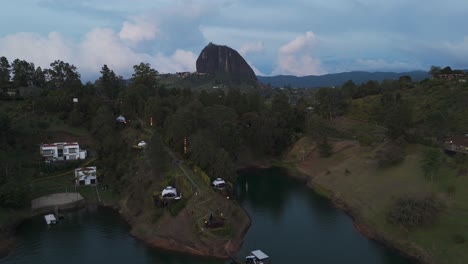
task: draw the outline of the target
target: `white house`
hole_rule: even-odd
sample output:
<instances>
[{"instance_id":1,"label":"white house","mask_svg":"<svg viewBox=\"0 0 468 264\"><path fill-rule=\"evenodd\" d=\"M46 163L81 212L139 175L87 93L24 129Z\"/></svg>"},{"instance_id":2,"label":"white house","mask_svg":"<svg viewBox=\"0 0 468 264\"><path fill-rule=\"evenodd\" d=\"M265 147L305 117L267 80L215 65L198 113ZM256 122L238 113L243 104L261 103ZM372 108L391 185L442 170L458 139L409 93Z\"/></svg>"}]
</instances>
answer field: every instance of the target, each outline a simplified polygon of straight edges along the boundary
<instances>
[{"instance_id":1,"label":"white house","mask_svg":"<svg viewBox=\"0 0 468 264\"><path fill-rule=\"evenodd\" d=\"M84 167L75 169L75 184L80 186L85 185L97 185L96 169L95 165L94 167Z\"/></svg>"},{"instance_id":2,"label":"white house","mask_svg":"<svg viewBox=\"0 0 468 264\"><path fill-rule=\"evenodd\" d=\"M40 152L42 156L45 161L56 161L71 160L86 159L87 154L86 150L81 150L77 142L58 142L60 143L42 144L40 146Z\"/></svg>"}]
</instances>

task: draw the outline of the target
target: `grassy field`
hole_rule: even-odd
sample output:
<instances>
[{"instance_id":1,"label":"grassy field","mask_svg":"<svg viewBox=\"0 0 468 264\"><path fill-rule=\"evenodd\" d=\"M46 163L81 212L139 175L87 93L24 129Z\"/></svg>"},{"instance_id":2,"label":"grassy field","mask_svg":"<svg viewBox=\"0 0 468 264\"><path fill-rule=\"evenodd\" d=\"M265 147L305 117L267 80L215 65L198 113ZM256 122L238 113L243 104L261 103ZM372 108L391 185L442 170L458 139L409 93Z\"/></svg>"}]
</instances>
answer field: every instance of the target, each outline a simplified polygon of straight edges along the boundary
<instances>
[{"instance_id":1,"label":"grassy field","mask_svg":"<svg viewBox=\"0 0 468 264\"><path fill-rule=\"evenodd\" d=\"M436 263L468 263L468 252L466 248L466 244L459 241L468 238L468 224L466 220L468 215L468 175L457 176L459 169L467 164L455 164L455 159L445 156L444 164L432 181L423 176L421 165L423 146L411 145L407 147L405 160L399 165L383 169L378 167L373 155L378 148L362 147L356 145L345 148L328 158L321 158L313 150L304 161L297 164L299 170L310 175L312 184L320 185L320 189L330 190L334 193L334 197L339 198L346 202L360 221L385 234L386 237L410 250L419 248L428 253ZM397 199L404 196L419 197L436 196L444 202L446 208L437 220L434 225L410 229L393 226L387 222L386 215L392 203ZM335 143L335 150L337 145L346 143Z\"/></svg>"}]
</instances>

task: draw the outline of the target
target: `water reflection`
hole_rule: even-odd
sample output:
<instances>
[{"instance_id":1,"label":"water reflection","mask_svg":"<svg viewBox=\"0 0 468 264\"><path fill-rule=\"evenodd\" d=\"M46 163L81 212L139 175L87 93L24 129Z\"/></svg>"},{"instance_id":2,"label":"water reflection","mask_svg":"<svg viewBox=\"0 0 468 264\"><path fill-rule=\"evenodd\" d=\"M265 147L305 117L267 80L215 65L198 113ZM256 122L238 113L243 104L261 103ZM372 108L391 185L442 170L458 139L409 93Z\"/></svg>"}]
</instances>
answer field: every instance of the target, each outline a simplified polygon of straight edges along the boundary
<instances>
[{"instance_id":1,"label":"water reflection","mask_svg":"<svg viewBox=\"0 0 468 264\"><path fill-rule=\"evenodd\" d=\"M411 263L395 252L382 247L374 242L363 237L353 228L352 221L348 216L338 209L334 208L330 201L319 196L306 187L304 183L286 177L284 171L276 168L264 170L241 170L238 182L239 201L251 216L253 222L245 241L241 255L245 255L250 250L259 248L271 256L275 263L347 263L402 264ZM244 189L248 185L248 192Z\"/></svg>"},{"instance_id":2,"label":"water reflection","mask_svg":"<svg viewBox=\"0 0 468 264\"><path fill-rule=\"evenodd\" d=\"M239 255L240 260L251 250L260 249L272 257L273 263L324 263L405 264L410 262L397 254L359 235L353 227L351 219L341 211L333 207L329 201L315 194L301 183L285 176L285 172L279 169L255 170L242 170L236 186L237 200L249 213L253 222L245 238L243 248ZM9 258L0 260L0 263L16 264L43 263L51 264L120 263L184 264L182 263L205 264L225 263L223 261L199 258L152 249L129 235L129 228L114 210L95 207L67 213L65 220L49 229L40 215L26 221L19 227L17 235L18 245L14 254Z\"/></svg>"}]
</instances>

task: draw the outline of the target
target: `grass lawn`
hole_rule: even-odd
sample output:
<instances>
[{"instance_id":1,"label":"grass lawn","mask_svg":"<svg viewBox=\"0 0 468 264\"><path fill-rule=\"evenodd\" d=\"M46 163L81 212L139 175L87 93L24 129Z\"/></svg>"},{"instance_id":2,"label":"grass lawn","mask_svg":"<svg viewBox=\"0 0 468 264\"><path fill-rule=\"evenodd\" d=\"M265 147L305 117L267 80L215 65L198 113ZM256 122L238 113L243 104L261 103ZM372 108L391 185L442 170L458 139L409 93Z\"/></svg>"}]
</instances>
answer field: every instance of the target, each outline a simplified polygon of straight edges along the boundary
<instances>
[{"instance_id":1,"label":"grass lawn","mask_svg":"<svg viewBox=\"0 0 468 264\"><path fill-rule=\"evenodd\" d=\"M393 240L403 245L414 245L410 247L418 247L429 253L437 263L468 263L468 251L466 247L468 242L460 243L461 238L468 239L468 192L464 191L468 188L468 175L456 177L458 169L455 167L453 158L445 156L445 162L432 181L424 176L421 167L422 152L424 147L413 145L407 147L405 160L399 165L383 169L378 167L373 157L375 149L363 147L357 147L348 148L327 158L321 158L315 153L311 153L306 161L298 164L298 168L303 172L313 176L313 182L332 192L347 203L361 219L365 223L384 233ZM434 225L408 230L390 225L385 218L390 206L397 198L405 196L419 197L436 196L445 202L446 208Z\"/></svg>"}]
</instances>

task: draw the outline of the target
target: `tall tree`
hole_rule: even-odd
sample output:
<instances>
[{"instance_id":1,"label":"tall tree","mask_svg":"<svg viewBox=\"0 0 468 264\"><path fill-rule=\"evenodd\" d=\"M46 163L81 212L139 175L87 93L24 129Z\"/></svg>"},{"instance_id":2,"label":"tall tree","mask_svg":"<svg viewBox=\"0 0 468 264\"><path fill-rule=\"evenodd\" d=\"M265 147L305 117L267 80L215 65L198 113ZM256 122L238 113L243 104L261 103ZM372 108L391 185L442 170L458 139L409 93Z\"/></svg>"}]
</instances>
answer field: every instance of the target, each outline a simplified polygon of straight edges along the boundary
<instances>
[{"instance_id":1,"label":"tall tree","mask_svg":"<svg viewBox=\"0 0 468 264\"><path fill-rule=\"evenodd\" d=\"M342 113L345 107L345 103L341 95L341 91L339 89L331 88L322 88L317 91L315 95L316 103L316 109L319 115L323 117L331 120Z\"/></svg>"},{"instance_id":2,"label":"tall tree","mask_svg":"<svg viewBox=\"0 0 468 264\"><path fill-rule=\"evenodd\" d=\"M100 70L101 75L95 84L98 90L102 91L106 97L112 100L114 100L118 95L123 85L123 79L121 76L117 76L113 70L109 69L107 65L103 65L101 72Z\"/></svg>"},{"instance_id":3,"label":"tall tree","mask_svg":"<svg viewBox=\"0 0 468 264\"><path fill-rule=\"evenodd\" d=\"M132 80L132 85L136 85L134 86L140 85L144 86L148 88L157 88L158 80L158 71L152 68L150 64L141 62L140 64L136 65L133 66L134 72L132 75L131 82Z\"/></svg>"},{"instance_id":4,"label":"tall tree","mask_svg":"<svg viewBox=\"0 0 468 264\"><path fill-rule=\"evenodd\" d=\"M432 182L433 180L433 176L437 174L439 170L442 163L442 157L439 149L435 148L428 148L424 153L423 159L422 159L421 163L421 167L425 176L429 178Z\"/></svg>"},{"instance_id":5,"label":"tall tree","mask_svg":"<svg viewBox=\"0 0 468 264\"><path fill-rule=\"evenodd\" d=\"M81 85L80 75L77 70L75 66L60 60L57 60L50 64L51 68L46 70L46 79L50 87L54 89L64 89L73 90L80 87Z\"/></svg>"},{"instance_id":6,"label":"tall tree","mask_svg":"<svg viewBox=\"0 0 468 264\"><path fill-rule=\"evenodd\" d=\"M30 63L24 60L15 59L12 64L13 79L13 85L16 87L28 86L28 85L32 84L32 79L33 81L35 71L35 67L33 63Z\"/></svg>"},{"instance_id":7,"label":"tall tree","mask_svg":"<svg viewBox=\"0 0 468 264\"><path fill-rule=\"evenodd\" d=\"M32 82L33 84L34 85L41 88L45 87L46 83L46 81L45 74L41 67L37 67L33 76Z\"/></svg>"},{"instance_id":8,"label":"tall tree","mask_svg":"<svg viewBox=\"0 0 468 264\"><path fill-rule=\"evenodd\" d=\"M2 86L8 84L10 80L11 76L10 77L11 67L7 58L5 57L0 57L0 86Z\"/></svg>"}]
</instances>

